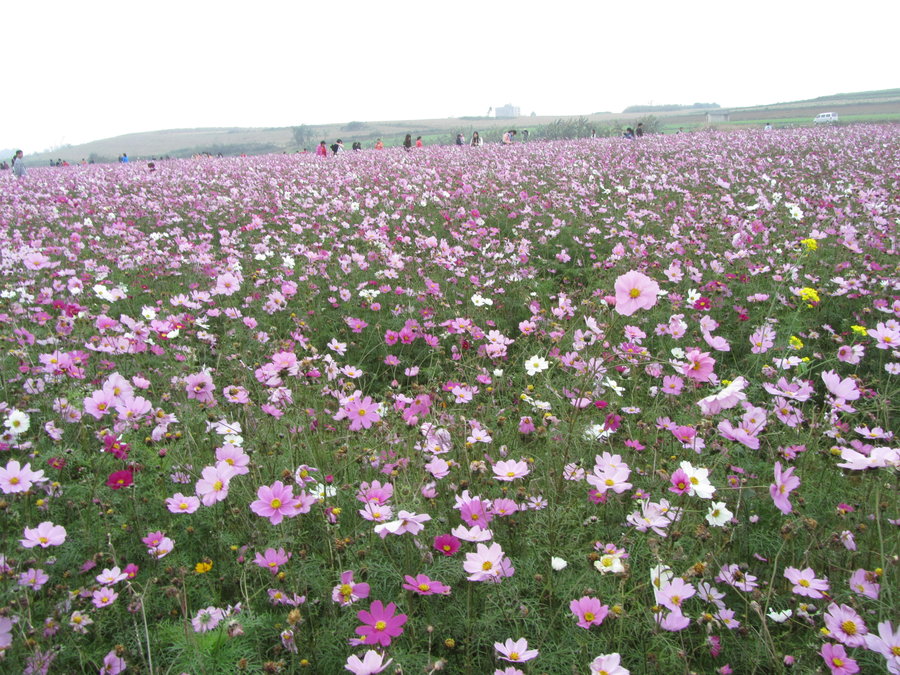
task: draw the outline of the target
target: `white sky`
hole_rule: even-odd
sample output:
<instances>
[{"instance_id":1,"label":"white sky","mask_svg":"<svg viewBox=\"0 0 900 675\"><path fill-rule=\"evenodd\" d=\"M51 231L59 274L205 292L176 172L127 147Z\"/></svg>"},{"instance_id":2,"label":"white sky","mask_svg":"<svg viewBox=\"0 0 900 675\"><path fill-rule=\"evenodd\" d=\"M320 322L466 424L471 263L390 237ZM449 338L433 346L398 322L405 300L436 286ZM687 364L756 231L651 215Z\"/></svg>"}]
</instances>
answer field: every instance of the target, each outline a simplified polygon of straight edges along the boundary
<instances>
[{"instance_id":1,"label":"white sky","mask_svg":"<svg viewBox=\"0 0 900 675\"><path fill-rule=\"evenodd\" d=\"M230 126L266 127L336 122L476 116L509 102L520 107L523 114L558 115L618 112L630 104L716 102L726 107L771 103L843 92L900 87L897 27L900 23L900 4L894 0L757 0L753 1L649 0L609 3L598 0L555 0L541 3L457 0L333 0L315 4L301 0L240 2L196 0L138 2L95 0L3 0L0 15L4 38L0 77L4 96L0 108L0 148L23 148L27 153L134 132L174 128Z\"/></svg>"}]
</instances>

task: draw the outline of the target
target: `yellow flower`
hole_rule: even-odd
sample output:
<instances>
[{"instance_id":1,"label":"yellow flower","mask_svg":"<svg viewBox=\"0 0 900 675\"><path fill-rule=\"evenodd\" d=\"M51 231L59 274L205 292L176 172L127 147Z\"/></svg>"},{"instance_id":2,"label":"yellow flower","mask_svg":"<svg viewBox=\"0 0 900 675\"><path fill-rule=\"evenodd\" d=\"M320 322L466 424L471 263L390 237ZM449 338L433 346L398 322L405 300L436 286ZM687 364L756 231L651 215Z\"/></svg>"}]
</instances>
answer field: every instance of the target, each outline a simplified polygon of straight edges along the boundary
<instances>
[{"instance_id":1,"label":"yellow flower","mask_svg":"<svg viewBox=\"0 0 900 675\"><path fill-rule=\"evenodd\" d=\"M795 336L791 336L789 342L791 347L796 350L803 348L804 344L800 339Z\"/></svg>"},{"instance_id":2,"label":"yellow flower","mask_svg":"<svg viewBox=\"0 0 900 675\"><path fill-rule=\"evenodd\" d=\"M853 332L862 336L867 336L867 330L865 327L857 325L851 325L851 329Z\"/></svg>"},{"instance_id":3,"label":"yellow flower","mask_svg":"<svg viewBox=\"0 0 900 675\"><path fill-rule=\"evenodd\" d=\"M810 238L802 239L800 243L806 246L807 250L812 251L816 251L818 247L817 240Z\"/></svg>"},{"instance_id":4,"label":"yellow flower","mask_svg":"<svg viewBox=\"0 0 900 675\"><path fill-rule=\"evenodd\" d=\"M800 298L811 306L815 303L820 303L820 298L816 290L812 288L806 287L800 290L799 293Z\"/></svg>"},{"instance_id":5,"label":"yellow flower","mask_svg":"<svg viewBox=\"0 0 900 675\"><path fill-rule=\"evenodd\" d=\"M198 562L195 566L195 572L198 574L203 574L209 572L212 568L212 563L204 561L202 562Z\"/></svg>"}]
</instances>

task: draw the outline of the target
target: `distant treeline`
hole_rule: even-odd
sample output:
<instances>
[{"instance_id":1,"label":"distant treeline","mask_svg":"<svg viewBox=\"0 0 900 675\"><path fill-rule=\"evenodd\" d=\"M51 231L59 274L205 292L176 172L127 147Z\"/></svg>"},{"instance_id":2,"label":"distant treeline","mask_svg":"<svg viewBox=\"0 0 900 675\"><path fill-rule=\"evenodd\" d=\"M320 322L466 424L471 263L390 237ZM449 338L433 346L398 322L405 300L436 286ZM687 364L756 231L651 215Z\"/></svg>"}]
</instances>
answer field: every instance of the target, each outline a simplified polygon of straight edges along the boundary
<instances>
[{"instance_id":1,"label":"distant treeline","mask_svg":"<svg viewBox=\"0 0 900 675\"><path fill-rule=\"evenodd\" d=\"M690 105L675 104L653 105L635 105L624 108L623 113L642 113L665 112L699 109L717 109L721 107L718 103L704 103L698 102Z\"/></svg>"}]
</instances>

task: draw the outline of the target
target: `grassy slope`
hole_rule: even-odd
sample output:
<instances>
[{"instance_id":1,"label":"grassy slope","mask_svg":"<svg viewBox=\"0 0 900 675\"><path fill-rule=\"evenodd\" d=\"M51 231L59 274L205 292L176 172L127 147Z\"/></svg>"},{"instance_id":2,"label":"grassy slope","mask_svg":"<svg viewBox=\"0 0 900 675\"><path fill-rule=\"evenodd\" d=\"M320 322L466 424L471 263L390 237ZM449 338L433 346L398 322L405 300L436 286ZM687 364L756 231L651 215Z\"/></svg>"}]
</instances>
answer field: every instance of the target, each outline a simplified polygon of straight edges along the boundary
<instances>
[{"instance_id":1,"label":"grassy slope","mask_svg":"<svg viewBox=\"0 0 900 675\"><path fill-rule=\"evenodd\" d=\"M28 161L34 165L43 165L51 159L61 158L74 163L93 154L112 161L124 151L133 159L164 155L184 156L203 150L231 155L240 153L293 152L298 150L290 128L200 128L167 130L130 134L29 156ZM722 126L742 126L769 121L778 126L810 124L814 115L824 111L836 111L844 121L900 121L900 88L879 91L838 94L807 100L731 109L731 123ZM482 131L510 126L521 129L552 123L559 116L537 116L514 119L478 118L456 118L367 122L365 128L351 132L343 129L346 122L313 126L316 140L306 144L311 150L319 139L330 143L341 137L348 148L353 141L361 141L365 147L372 147L376 138L383 137L388 145L398 144L406 133L423 137L426 143L449 143L453 135L460 131L469 136L474 129ZM690 128L706 124L705 111L677 111L656 114L667 132L681 127ZM596 113L584 116L599 126L610 123L631 123L643 114Z\"/></svg>"}]
</instances>

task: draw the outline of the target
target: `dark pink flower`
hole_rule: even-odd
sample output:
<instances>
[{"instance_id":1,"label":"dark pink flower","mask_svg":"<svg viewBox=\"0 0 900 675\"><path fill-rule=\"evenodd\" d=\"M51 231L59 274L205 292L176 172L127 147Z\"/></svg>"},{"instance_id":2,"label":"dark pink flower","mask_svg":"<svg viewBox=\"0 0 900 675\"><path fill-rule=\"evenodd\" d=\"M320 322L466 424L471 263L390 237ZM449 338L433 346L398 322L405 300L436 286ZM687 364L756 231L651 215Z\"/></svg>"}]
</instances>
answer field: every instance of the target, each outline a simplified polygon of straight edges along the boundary
<instances>
[{"instance_id":1,"label":"dark pink flower","mask_svg":"<svg viewBox=\"0 0 900 675\"><path fill-rule=\"evenodd\" d=\"M356 634L360 636L363 644L379 644L384 647L390 646L392 638L398 637L404 632L402 627L407 621L407 614L395 614L396 608L395 603L390 603L385 607L381 601L377 600L372 603L369 610L362 610L358 612L357 617L363 624L355 629Z\"/></svg>"}]
</instances>

